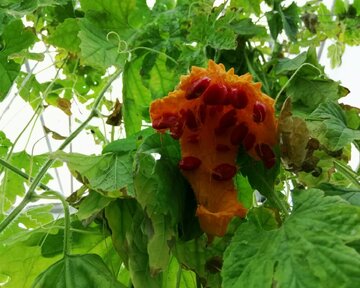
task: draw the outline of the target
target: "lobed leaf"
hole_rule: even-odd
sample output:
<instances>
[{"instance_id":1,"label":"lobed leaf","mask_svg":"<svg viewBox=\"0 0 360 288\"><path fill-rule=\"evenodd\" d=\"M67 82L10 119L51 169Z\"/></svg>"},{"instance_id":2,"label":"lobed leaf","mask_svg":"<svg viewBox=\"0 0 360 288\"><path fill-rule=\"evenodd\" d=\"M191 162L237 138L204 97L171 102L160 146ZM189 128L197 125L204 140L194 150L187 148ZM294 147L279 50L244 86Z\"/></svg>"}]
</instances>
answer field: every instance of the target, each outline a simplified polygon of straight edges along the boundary
<instances>
[{"instance_id":1,"label":"lobed leaf","mask_svg":"<svg viewBox=\"0 0 360 288\"><path fill-rule=\"evenodd\" d=\"M231 243L225 252L224 266L222 272L224 287L270 287L274 285L281 287L354 287L360 280L360 255L346 244L352 241L359 240L360 236L360 208L350 205L339 197L324 196L322 190L311 189L292 193L294 206L292 213L279 229L265 230L252 221L240 226L233 238Z\"/></svg>"}]
</instances>

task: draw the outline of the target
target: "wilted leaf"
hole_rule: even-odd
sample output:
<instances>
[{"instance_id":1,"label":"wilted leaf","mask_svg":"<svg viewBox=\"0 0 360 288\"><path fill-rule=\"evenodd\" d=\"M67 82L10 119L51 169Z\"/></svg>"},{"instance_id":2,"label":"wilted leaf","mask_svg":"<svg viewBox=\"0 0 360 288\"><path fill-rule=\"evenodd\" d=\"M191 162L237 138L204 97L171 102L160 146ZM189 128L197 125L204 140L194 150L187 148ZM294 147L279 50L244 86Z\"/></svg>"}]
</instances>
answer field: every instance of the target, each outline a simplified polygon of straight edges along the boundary
<instances>
[{"instance_id":1,"label":"wilted leaf","mask_svg":"<svg viewBox=\"0 0 360 288\"><path fill-rule=\"evenodd\" d=\"M292 213L279 229L265 230L252 221L240 226L233 238L225 253L224 266L222 272L224 288L231 287L271 287L275 283L279 287L355 287L360 280L360 254L345 244L360 239L360 208L350 205L339 197L324 197L323 191L315 189L293 192L293 201L294 205Z\"/></svg>"},{"instance_id":2,"label":"wilted leaf","mask_svg":"<svg viewBox=\"0 0 360 288\"><path fill-rule=\"evenodd\" d=\"M63 136L56 132L52 130L45 126L43 126L43 128L46 134L47 132L47 134L51 133L53 139L58 140L63 140L67 138L66 136Z\"/></svg>"},{"instance_id":3,"label":"wilted leaf","mask_svg":"<svg viewBox=\"0 0 360 288\"><path fill-rule=\"evenodd\" d=\"M331 69L341 65L342 60L342 56L344 52L345 48L345 45L342 43L338 41L338 42L331 44L328 48L328 52L327 56L330 60Z\"/></svg>"},{"instance_id":4,"label":"wilted leaf","mask_svg":"<svg viewBox=\"0 0 360 288\"><path fill-rule=\"evenodd\" d=\"M312 152L318 147L313 147L309 146L310 136L310 132L305 121L301 117L292 116L292 111L291 98L287 98L283 105L279 118L278 123L278 131L280 139L281 157L287 169L291 169L296 171L301 169L305 160L312 157Z\"/></svg>"},{"instance_id":5,"label":"wilted leaf","mask_svg":"<svg viewBox=\"0 0 360 288\"><path fill-rule=\"evenodd\" d=\"M118 99L117 98L112 112L108 117L106 121L106 125L107 124L114 126L120 126L122 119L122 104L120 103Z\"/></svg>"}]
</instances>

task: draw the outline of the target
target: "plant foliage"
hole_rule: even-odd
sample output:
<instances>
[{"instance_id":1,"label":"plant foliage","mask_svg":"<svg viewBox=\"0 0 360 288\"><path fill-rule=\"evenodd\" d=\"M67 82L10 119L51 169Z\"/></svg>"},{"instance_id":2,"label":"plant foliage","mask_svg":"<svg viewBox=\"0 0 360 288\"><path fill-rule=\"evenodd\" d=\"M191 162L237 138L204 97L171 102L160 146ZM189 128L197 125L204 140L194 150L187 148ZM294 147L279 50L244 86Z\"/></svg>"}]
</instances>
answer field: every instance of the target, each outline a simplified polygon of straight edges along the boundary
<instances>
[{"instance_id":1,"label":"plant foliage","mask_svg":"<svg viewBox=\"0 0 360 288\"><path fill-rule=\"evenodd\" d=\"M46 134L61 143L58 151L37 155L28 150L19 148L18 139L30 129L28 124L13 142L0 130L0 286L5 287L326 287L356 287L360 281L360 196L359 171L353 171L348 164L352 146L359 150L360 130L359 109L338 102L349 92L341 84L327 77L318 61L324 41L330 42L327 53L332 67L340 66L346 46L360 45L360 1L335 0L333 10L319 1L308 1L302 6L280 0L251 1L233 0L214 5L213 0L157 0L150 6L146 0L113 1L73 0L3 0L0 4L0 102L6 103L12 97L20 97L34 113L35 124L50 107L62 111L64 119L70 118L81 124L68 137L43 125ZM238 198L249 210L245 219L233 218L224 237L210 237L202 232L196 214L196 201L191 187L178 168L181 152L179 143L167 133L161 135L151 128L149 109L151 102L167 95L194 66L206 67L209 58L240 75L250 72L256 82L260 82L262 91L275 99L279 142L275 150L276 164L270 170L240 149L236 162L241 168L234 178ZM75 191L65 191L67 198L46 186L52 178L48 172L65 163L73 177L81 183L81 188ZM94 141L83 145L102 146L98 155L63 152L72 140L85 130L93 134ZM43 62L51 54L54 58L53 66L57 72L50 80L43 81L29 67ZM117 100L106 98L114 80L120 78L122 82L122 91L115 91ZM82 104L88 117L81 121L72 113ZM105 125L97 127L92 120L102 119ZM63 204L63 213L53 207L59 203ZM52 205L42 203L44 199L54 201Z\"/></svg>"}]
</instances>

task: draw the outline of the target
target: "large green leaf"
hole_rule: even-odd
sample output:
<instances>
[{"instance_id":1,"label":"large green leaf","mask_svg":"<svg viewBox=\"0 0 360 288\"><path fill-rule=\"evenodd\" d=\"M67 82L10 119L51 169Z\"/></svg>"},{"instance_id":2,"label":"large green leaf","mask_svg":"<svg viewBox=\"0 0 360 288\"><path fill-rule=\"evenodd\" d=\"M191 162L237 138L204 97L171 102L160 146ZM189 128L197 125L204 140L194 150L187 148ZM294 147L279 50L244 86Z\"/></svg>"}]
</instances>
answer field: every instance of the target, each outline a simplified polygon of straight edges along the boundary
<instances>
[{"instance_id":1,"label":"large green leaf","mask_svg":"<svg viewBox=\"0 0 360 288\"><path fill-rule=\"evenodd\" d=\"M314 79L314 77L309 77L295 76L288 86L286 93L292 98L294 109L299 109L303 110L307 112L311 112L317 108L321 103L328 101L337 100L342 96L340 92L340 87L338 83L332 80L328 79Z\"/></svg>"},{"instance_id":2,"label":"large green leaf","mask_svg":"<svg viewBox=\"0 0 360 288\"><path fill-rule=\"evenodd\" d=\"M122 51L124 45L120 42L120 38L114 34L108 34L104 32L85 19L80 20L80 32L77 34L81 41L80 47L81 51L81 55L85 64L95 66L93 67L106 68L113 65L122 68L128 55L126 52Z\"/></svg>"},{"instance_id":3,"label":"large green leaf","mask_svg":"<svg viewBox=\"0 0 360 288\"><path fill-rule=\"evenodd\" d=\"M108 153L96 156L91 156L74 153L67 153L59 151L52 154L52 157L56 158L62 161L66 162L72 174L81 182L91 189L110 197L119 197L127 193L132 193L133 174L132 169L133 161L130 153L125 153L121 154L115 153Z\"/></svg>"},{"instance_id":4,"label":"large green leaf","mask_svg":"<svg viewBox=\"0 0 360 288\"><path fill-rule=\"evenodd\" d=\"M121 39L126 41L143 25L148 23L150 11L146 4L146 0L111 1L113 0L96 1L88 0L80 0L81 7L85 13L86 18L94 24L92 26L100 27L107 32L113 31L119 34Z\"/></svg>"},{"instance_id":5,"label":"large green leaf","mask_svg":"<svg viewBox=\"0 0 360 288\"><path fill-rule=\"evenodd\" d=\"M136 155L136 172L134 180L135 196L137 200L146 212L150 222L149 224L150 230L147 231L148 240L149 266L155 271L164 269L167 265L169 260L170 250L169 244L176 235L177 224L180 222L184 198L188 187L177 166L180 156L178 142L174 140L168 135L155 134L148 137L139 148ZM157 154L161 158L157 160L153 156Z\"/></svg>"},{"instance_id":6,"label":"large green leaf","mask_svg":"<svg viewBox=\"0 0 360 288\"><path fill-rule=\"evenodd\" d=\"M77 19L71 18L67 18L65 21L57 26L55 31L51 34L47 40L51 44L65 49L70 52L75 53L80 52L80 45L81 43L79 37L78 39L78 34L80 30L79 23Z\"/></svg>"},{"instance_id":7,"label":"large green leaf","mask_svg":"<svg viewBox=\"0 0 360 288\"><path fill-rule=\"evenodd\" d=\"M34 282L32 287L37 288L48 287L63 288L61 287L76 288L95 287L122 288L126 287L117 281L103 261L97 254L85 254L83 255L67 255L62 259L51 266L38 276Z\"/></svg>"},{"instance_id":8,"label":"large green leaf","mask_svg":"<svg viewBox=\"0 0 360 288\"><path fill-rule=\"evenodd\" d=\"M347 121L345 113L337 103L328 101L320 104L318 108L309 116L309 120L316 121L315 123L317 127L314 131L316 135L321 141L325 145L331 150L334 151L338 150L344 147L355 140L360 140L360 131L358 130L351 129L347 127Z\"/></svg>"},{"instance_id":9,"label":"large green leaf","mask_svg":"<svg viewBox=\"0 0 360 288\"><path fill-rule=\"evenodd\" d=\"M345 244L360 239L360 208L350 205L339 197L325 197L321 190L311 189L298 191L293 193L293 210L291 215L287 218L279 229L266 230L253 221L241 225L234 236L231 243L225 252L224 266L222 272L224 288L229 287L271 287L275 283L279 287L355 287L360 280L360 254Z\"/></svg>"}]
</instances>

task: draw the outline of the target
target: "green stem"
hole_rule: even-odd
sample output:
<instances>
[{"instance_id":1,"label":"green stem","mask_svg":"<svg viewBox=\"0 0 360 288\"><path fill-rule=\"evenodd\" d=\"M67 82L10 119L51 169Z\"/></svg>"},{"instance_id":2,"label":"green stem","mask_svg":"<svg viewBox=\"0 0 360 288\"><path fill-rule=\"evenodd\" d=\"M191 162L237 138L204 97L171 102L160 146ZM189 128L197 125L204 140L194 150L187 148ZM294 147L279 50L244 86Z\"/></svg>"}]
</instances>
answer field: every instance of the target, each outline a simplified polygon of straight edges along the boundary
<instances>
[{"instance_id":1,"label":"green stem","mask_svg":"<svg viewBox=\"0 0 360 288\"><path fill-rule=\"evenodd\" d=\"M49 159L44 165L34 179L20 204L0 223L0 232L2 232L18 215L24 208L27 204L33 200L35 194L35 190L41 180L55 161L57 159ZM109 79L109 80L100 92L97 98L96 98L89 116L60 146L57 151L61 151L85 128L92 118L98 115L98 111L97 110L106 92L111 85L114 80L120 75L121 71L119 68Z\"/></svg>"},{"instance_id":2,"label":"green stem","mask_svg":"<svg viewBox=\"0 0 360 288\"><path fill-rule=\"evenodd\" d=\"M64 212L64 237L63 250L64 256L67 256L71 254L71 231L70 214L69 205L66 200L60 193L53 191L49 191L45 192L40 195L36 195L36 198L47 199L54 199L54 195L56 199L60 200L63 206Z\"/></svg>"},{"instance_id":3,"label":"green stem","mask_svg":"<svg viewBox=\"0 0 360 288\"><path fill-rule=\"evenodd\" d=\"M6 161L0 158L0 165L5 166L3 167L7 168L23 178L28 180L33 181L34 178L29 175L26 173L22 171L16 167L12 165ZM46 190L51 190L49 187L42 183L38 183L38 185L41 189Z\"/></svg>"}]
</instances>

